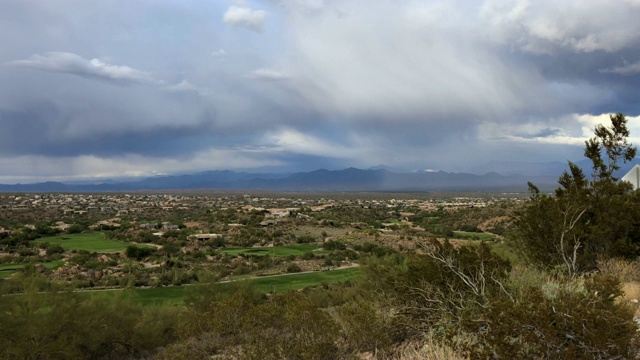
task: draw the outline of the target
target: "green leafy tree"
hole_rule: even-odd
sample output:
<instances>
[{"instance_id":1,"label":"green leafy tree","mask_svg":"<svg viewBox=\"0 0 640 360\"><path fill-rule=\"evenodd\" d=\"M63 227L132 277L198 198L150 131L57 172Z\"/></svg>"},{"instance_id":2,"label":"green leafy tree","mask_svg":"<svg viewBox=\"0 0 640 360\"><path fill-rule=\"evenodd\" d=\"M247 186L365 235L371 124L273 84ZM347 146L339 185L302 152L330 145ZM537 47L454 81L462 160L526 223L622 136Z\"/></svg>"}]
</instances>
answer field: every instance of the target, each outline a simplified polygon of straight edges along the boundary
<instances>
[{"instance_id":1,"label":"green leafy tree","mask_svg":"<svg viewBox=\"0 0 640 360\"><path fill-rule=\"evenodd\" d=\"M627 127L627 120L624 114L618 113L614 115L610 115L611 127L606 127L600 124L594 129L595 137L586 141L585 156L591 160L593 164L593 173L594 181L601 181L608 182L618 180L612 175L615 171L620 169L619 160L624 162L633 160L636 155L637 149L628 142L628 138L630 133ZM607 156L603 159L603 152Z\"/></svg>"},{"instance_id":2,"label":"green leafy tree","mask_svg":"<svg viewBox=\"0 0 640 360\"><path fill-rule=\"evenodd\" d=\"M635 199L637 194L629 193L630 185L624 182L618 183L613 173L621 168L619 164L633 159L637 150L628 141L629 132L624 114L610 115L611 127L599 125L595 128L595 136L585 142L585 156L592 161L593 179L589 182L579 166L569 161L569 170L564 172L558 180L560 186L553 196L541 194L535 185L530 183L531 199L527 209L516 221L516 237L521 253L534 264L544 267L561 266L569 275L574 276L580 272L595 269L598 256L610 257L614 256L633 257L640 254L640 240L637 235L640 228L640 224L637 216L640 205Z\"/></svg>"}]
</instances>

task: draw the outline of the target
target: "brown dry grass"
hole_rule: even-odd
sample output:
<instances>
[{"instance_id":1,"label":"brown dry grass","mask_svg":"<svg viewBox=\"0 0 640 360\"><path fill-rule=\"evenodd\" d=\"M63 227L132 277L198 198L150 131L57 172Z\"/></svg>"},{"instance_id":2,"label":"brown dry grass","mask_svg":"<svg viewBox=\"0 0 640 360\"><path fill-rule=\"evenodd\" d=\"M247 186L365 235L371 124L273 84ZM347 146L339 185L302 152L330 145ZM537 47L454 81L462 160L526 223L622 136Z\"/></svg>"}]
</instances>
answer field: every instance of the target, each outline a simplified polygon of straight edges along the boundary
<instances>
[{"instance_id":1,"label":"brown dry grass","mask_svg":"<svg viewBox=\"0 0 640 360\"><path fill-rule=\"evenodd\" d=\"M619 277L624 282L640 282L640 261L638 260L631 261L617 258L610 258L612 259L598 260L597 265L600 273L612 275Z\"/></svg>"},{"instance_id":2,"label":"brown dry grass","mask_svg":"<svg viewBox=\"0 0 640 360\"><path fill-rule=\"evenodd\" d=\"M624 295L619 300L627 303L631 306L635 306L636 309L634 317L640 317L640 307L638 307L640 299L640 260L631 261L622 259L611 258L613 259L600 260L597 262L600 273L617 276L623 283L623 287Z\"/></svg>"},{"instance_id":3,"label":"brown dry grass","mask_svg":"<svg viewBox=\"0 0 640 360\"><path fill-rule=\"evenodd\" d=\"M624 294L623 299L626 300L630 301L635 299L636 300L640 300L640 283L638 282L625 282L623 285Z\"/></svg>"},{"instance_id":4,"label":"brown dry grass","mask_svg":"<svg viewBox=\"0 0 640 360\"><path fill-rule=\"evenodd\" d=\"M432 338L430 337L422 342L413 342L406 344L399 349L398 350L393 358L399 360L467 360L468 358L461 355L451 348L447 346L438 343Z\"/></svg>"},{"instance_id":5,"label":"brown dry grass","mask_svg":"<svg viewBox=\"0 0 640 360\"><path fill-rule=\"evenodd\" d=\"M635 306L634 318L640 317L640 309L638 301L640 300L640 283L636 282L625 282L623 285L624 294L621 301L627 302L630 306Z\"/></svg>"}]
</instances>

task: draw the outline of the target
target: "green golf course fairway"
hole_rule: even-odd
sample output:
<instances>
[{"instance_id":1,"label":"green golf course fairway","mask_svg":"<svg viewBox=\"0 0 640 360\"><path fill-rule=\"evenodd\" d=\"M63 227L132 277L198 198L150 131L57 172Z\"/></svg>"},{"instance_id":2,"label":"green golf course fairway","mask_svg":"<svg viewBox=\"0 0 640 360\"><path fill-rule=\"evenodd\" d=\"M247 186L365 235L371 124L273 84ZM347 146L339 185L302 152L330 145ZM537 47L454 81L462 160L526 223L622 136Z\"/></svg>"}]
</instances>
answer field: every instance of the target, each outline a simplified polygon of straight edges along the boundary
<instances>
[{"instance_id":1,"label":"green golf course fairway","mask_svg":"<svg viewBox=\"0 0 640 360\"><path fill-rule=\"evenodd\" d=\"M296 274L287 274L265 277L259 277L231 282L214 283L210 286L218 287L221 289L233 283L247 282L251 286L260 291L265 293L274 292L284 292L290 290L295 290L324 283L333 283L353 280L362 275L362 270L357 267L344 269L327 271ZM169 287L153 288L142 288L121 290L105 291L86 291L85 294L98 294L106 296L113 296L122 291L135 302L142 304L146 306L153 305L182 305L187 292L192 288L199 286L208 286L206 285L194 285L190 286Z\"/></svg>"},{"instance_id":2,"label":"green golf course fairway","mask_svg":"<svg viewBox=\"0 0 640 360\"><path fill-rule=\"evenodd\" d=\"M251 255L256 256L271 255L269 256L276 257L300 256L308 252L311 252L315 254L328 254L332 251L322 250L318 250L322 246L313 244L300 244L300 245L266 247L237 247L223 248L216 251L219 253L224 253L236 256L240 255L247 256Z\"/></svg>"},{"instance_id":3,"label":"green golf course fairway","mask_svg":"<svg viewBox=\"0 0 640 360\"><path fill-rule=\"evenodd\" d=\"M106 239L104 233L83 233L79 234L67 234L43 238L37 240L36 243L42 243L47 242L51 244L59 244L64 250L84 250L92 252L118 252L125 251L128 245L145 246L149 246L142 244L136 244L113 240Z\"/></svg>"}]
</instances>

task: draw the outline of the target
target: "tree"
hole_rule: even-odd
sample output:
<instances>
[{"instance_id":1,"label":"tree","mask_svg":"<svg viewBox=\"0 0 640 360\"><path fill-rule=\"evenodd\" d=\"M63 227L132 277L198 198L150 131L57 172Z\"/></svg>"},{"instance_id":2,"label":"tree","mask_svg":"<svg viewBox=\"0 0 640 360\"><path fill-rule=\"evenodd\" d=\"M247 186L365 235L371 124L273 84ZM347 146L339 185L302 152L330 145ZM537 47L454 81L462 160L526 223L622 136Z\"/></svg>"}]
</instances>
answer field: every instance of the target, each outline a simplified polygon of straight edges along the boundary
<instances>
[{"instance_id":1,"label":"tree","mask_svg":"<svg viewBox=\"0 0 640 360\"><path fill-rule=\"evenodd\" d=\"M126 249L126 256L131 259L139 260L139 261L146 257L147 257L154 253L154 249L150 247L140 247L133 245L129 245Z\"/></svg>"},{"instance_id":2,"label":"tree","mask_svg":"<svg viewBox=\"0 0 640 360\"><path fill-rule=\"evenodd\" d=\"M593 165L593 175L594 181L614 182L619 180L612 175L615 171L620 169L619 163L620 159L624 162L633 160L638 150L627 141L630 133L627 127L627 120L624 114L618 113L614 115L610 115L611 126L607 128L600 124L594 129L595 137L592 138L585 142L585 150L584 155L592 161ZM602 156L604 151L605 159Z\"/></svg>"},{"instance_id":3,"label":"tree","mask_svg":"<svg viewBox=\"0 0 640 360\"><path fill-rule=\"evenodd\" d=\"M516 239L519 243L522 254L533 263L542 267L562 266L570 276L574 276L583 271L595 269L597 256L611 257L615 256L632 257L640 255L640 244L637 233L640 229L640 221L634 216L640 210L634 194L629 193L630 187L628 183L618 183L613 173L620 168L619 163L629 161L635 157L637 149L628 142L629 131L626 125L627 121L623 114L610 115L611 127L599 125L595 128L595 136L585 142L585 156L592 161L593 181L588 181L580 167L569 161L569 171L564 171L558 180L560 186L553 196L541 194L534 184L530 184L531 200L527 208L516 221Z\"/></svg>"}]
</instances>

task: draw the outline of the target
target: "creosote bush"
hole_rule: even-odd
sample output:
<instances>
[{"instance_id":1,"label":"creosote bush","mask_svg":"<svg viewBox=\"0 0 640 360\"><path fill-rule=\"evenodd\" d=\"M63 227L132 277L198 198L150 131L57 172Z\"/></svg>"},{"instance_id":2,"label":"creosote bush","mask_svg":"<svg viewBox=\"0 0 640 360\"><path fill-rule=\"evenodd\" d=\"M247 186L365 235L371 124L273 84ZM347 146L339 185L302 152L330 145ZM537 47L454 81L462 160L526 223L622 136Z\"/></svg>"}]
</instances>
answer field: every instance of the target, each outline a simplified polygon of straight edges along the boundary
<instances>
[{"instance_id":1,"label":"creosote bush","mask_svg":"<svg viewBox=\"0 0 640 360\"><path fill-rule=\"evenodd\" d=\"M305 294L297 292L275 295L268 299L258 296L248 288L241 288L226 298L211 301L204 298L192 305L183 315L178 328L183 340L169 347L158 357L162 359L182 359L203 358L218 354L231 354L240 359L335 359L338 355L337 341L340 334L338 327L329 314L313 304Z\"/></svg>"},{"instance_id":2,"label":"creosote bush","mask_svg":"<svg viewBox=\"0 0 640 360\"><path fill-rule=\"evenodd\" d=\"M435 340L470 358L512 359L517 358L572 359L631 358L637 344L637 327L633 319L633 311L626 302L619 301L623 292L619 278L603 274L585 278L553 276L532 269L525 271L518 267L514 276L524 275L527 279L512 279L510 264L493 253L486 244L464 246L456 248L449 244L434 241L422 247L425 254L408 256L405 260L389 258L370 260L367 267L368 276L367 285L395 315L393 322L397 325L390 333L394 342L410 340L416 341L428 334Z\"/></svg>"},{"instance_id":3,"label":"creosote bush","mask_svg":"<svg viewBox=\"0 0 640 360\"><path fill-rule=\"evenodd\" d=\"M616 299L622 294L620 283L614 276L598 275L584 281L584 289L578 289L570 284L564 283L553 297L546 295L540 288L534 287L527 289L514 299L503 297L495 298L480 317L462 322L463 331L476 336L477 341L467 345L464 350L473 358L500 358L591 359L634 358L637 343L636 324L633 320L633 310L625 304L617 303Z\"/></svg>"}]
</instances>

